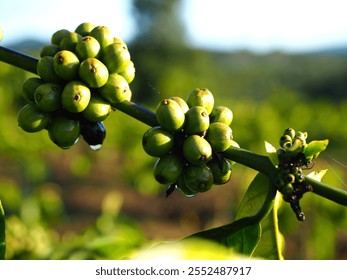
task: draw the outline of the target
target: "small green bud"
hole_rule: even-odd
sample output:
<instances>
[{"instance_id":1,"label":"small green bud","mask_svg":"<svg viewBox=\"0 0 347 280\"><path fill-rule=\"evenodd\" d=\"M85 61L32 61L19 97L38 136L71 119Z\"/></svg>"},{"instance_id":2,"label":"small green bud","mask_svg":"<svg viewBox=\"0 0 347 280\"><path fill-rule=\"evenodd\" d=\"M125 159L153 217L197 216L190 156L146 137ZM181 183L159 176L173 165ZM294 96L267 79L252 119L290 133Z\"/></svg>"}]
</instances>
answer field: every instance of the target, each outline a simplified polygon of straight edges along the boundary
<instances>
[{"instance_id":1,"label":"small green bud","mask_svg":"<svg viewBox=\"0 0 347 280\"><path fill-rule=\"evenodd\" d=\"M296 133L294 129L292 128L287 128L283 133L283 135L287 135L292 139L294 139Z\"/></svg>"}]
</instances>

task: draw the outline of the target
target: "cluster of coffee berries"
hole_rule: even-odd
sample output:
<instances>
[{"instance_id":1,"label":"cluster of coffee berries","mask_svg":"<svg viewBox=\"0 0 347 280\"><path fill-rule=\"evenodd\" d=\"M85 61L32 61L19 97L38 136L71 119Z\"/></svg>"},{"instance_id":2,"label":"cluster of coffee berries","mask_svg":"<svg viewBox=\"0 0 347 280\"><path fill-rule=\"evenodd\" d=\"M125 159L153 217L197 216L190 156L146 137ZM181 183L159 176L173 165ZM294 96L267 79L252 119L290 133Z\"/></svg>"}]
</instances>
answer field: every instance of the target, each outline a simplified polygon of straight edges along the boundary
<instances>
[{"instance_id":1,"label":"cluster of coffee berries","mask_svg":"<svg viewBox=\"0 0 347 280\"><path fill-rule=\"evenodd\" d=\"M234 140L232 130L230 127L233 117L232 111L228 108L224 106L214 106L214 98L212 94L208 89L202 88L196 88L190 92L186 100L179 97L173 97L162 100L158 105L156 109L156 117L159 125L151 128L144 133L142 140L142 144L145 152L151 156L158 158L154 167L154 176L157 181L162 184L168 185L167 195L177 188L185 195L192 196L200 192L204 192L210 189L213 184L223 184L230 180L232 169L232 163L227 159L223 157L223 152L231 146L238 146Z\"/></svg>"},{"instance_id":2,"label":"cluster of coffee berries","mask_svg":"<svg viewBox=\"0 0 347 280\"><path fill-rule=\"evenodd\" d=\"M101 146L106 134L103 122L111 112L115 104L131 99L132 93L129 87L135 76L135 69L126 45L120 38L115 38L106 26L96 26L86 22L79 25L74 32L63 29L56 31L51 38L51 44L47 45L42 48L37 66L38 77L29 78L24 82L22 90L23 96L28 102L18 113L18 124L26 132L36 132L47 128L50 139L61 148L68 148L75 144L81 135L88 144L96 149Z\"/></svg>"},{"instance_id":3,"label":"cluster of coffee berries","mask_svg":"<svg viewBox=\"0 0 347 280\"><path fill-rule=\"evenodd\" d=\"M312 191L312 186L306 182L303 173L303 167L308 169L311 162L305 157L304 150L307 145L306 140L308 134L299 131L295 132L293 128L287 128L284 132L279 141L281 147L277 151L279 161L277 178L275 182L276 187L283 195L283 199L290 204L297 217L298 220L303 221L305 218L304 214L301 210L299 202L305 192Z\"/></svg>"}]
</instances>

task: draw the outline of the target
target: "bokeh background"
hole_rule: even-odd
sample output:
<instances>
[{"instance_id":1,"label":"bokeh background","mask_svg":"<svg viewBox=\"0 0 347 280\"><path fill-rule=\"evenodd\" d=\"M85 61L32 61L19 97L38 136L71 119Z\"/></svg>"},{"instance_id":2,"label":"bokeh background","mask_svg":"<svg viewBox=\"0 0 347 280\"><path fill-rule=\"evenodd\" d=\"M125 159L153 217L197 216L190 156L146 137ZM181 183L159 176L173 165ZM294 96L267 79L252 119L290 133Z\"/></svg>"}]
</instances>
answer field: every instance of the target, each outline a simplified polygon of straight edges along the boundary
<instances>
[{"instance_id":1,"label":"bokeh background","mask_svg":"<svg viewBox=\"0 0 347 280\"><path fill-rule=\"evenodd\" d=\"M136 67L136 77L131 86L134 102L153 110L164 97L177 96L186 97L194 87L207 87L215 96L216 104L229 106L235 115L232 125L234 138L242 147L261 154L265 153L264 140L277 146L279 136L288 127L308 132L309 140L330 139L329 147L316 162L312 170L329 169L323 181L347 190L347 124L347 19L342 13L342 1L300 1L283 1L283 6L274 1L245 1L122 0L114 1L64 1L3 1L0 5L0 22L4 35L1 45L38 57L40 48L49 43L51 34L62 27L73 31L81 22L88 21L96 25L106 25L119 37L126 41ZM7 259L84 259L93 258L120 259L143 247L156 242L178 240L199 230L221 225L232 221L245 190L257 172L235 164L231 181L222 186L216 186L209 192L188 199L177 192L165 198L166 187L155 182L151 170L156 159L146 155L141 146L142 135L149 127L117 111L111 114L105 122L107 136L101 151L93 151L82 141L68 150L61 150L50 141L46 132L31 134L23 132L17 125L17 112L25 103L21 96L22 82L34 75L0 62L0 197L7 216ZM290 259L347 259L347 211L344 207L312 194L306 194L301 204L307 218L304 223L298 222L288 205L282 205L280 212L280 228L286 239L285 258Z\"/></svg>"}]
</instances>

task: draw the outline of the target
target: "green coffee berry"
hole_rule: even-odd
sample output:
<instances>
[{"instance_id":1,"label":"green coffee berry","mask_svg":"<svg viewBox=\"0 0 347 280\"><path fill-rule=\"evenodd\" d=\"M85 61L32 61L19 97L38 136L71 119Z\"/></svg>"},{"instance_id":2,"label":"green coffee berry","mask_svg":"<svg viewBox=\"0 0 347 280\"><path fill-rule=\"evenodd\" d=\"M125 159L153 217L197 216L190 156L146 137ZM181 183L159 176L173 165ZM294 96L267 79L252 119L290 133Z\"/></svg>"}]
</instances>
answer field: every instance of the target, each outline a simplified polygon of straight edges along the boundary
<instances>
[{"instance_id":1,"label":"green coffee berry","mask_svg":"<svg viewBox=\"0 0 347 280\"><path fill-rule=\"evenodd\" d=\"M180 97L176 96L171 97L169 98L175 101L179 104L185 114L189 109L189 107L185 100Z\"/></svg>"},{"instance_id":2,"label":"green coffee berry","mask_svg":"<svg viewBox=\"0 0 347 280\"><path fill-rule=\"evenodd\" d=\"M79 81L71 81L64 86L61 96L61 100L63 108L70 112L74 113L78 113L83 111L88 105L91 97L91 93L89 88L83 83Z\"/></svg>"},{"instance_id":3,"label":"green coffee berry","mask_svg":"<svg viewBox=\"0 0 347 280\"><path fill-rule=\"evenodd\" d=\"M35 101L34 96L35 91L38 87L44 83L45 82L41 79L37 77L31 77L24 81L23 85L22 86L22 95L25 100L29 102L33 102Z\"/></svg>"},{"instance_id":4,"label":"green coffee berry","mask_svg":"<svg viewBox=\"0 0 347 280\"><path fill-rule=\"evenodd\" d=\"M169 153L174 147L174 139L173 135L169 132L163 129L159 126L157 126L149 129L145 132L142 138L142 145L145 152L149 155L155 157L161 157Z\"/></svg>"},{"instance_id":5,"label":"green coffee berry","mask_svg":"<svg viewBox=\"0 0 347 280\"><path fill-rule=\"evenodd\" d=\"M80 134L80 125L78 120L68 118L67 116L58 115L52 118L50 126L48 128L48 133L51 140L58 146L63 149L67 149L74 145L78 141Z\"/></svg>"},{"instance_id":6,"label":"green coffee berry","mask_svg":"<svg viewBox=\"0 0 347 280\"><path fill-rule=\"evenodd\" d=\"M200 89L201 88L196 88L190 92L187 99L187 103L190 108L196 106L201 106L205 108L208 112L209 115L212 111L214 106L214 99L213 95L209 90L204 88Z\"/></svg>"},{"instance_id":7,"label":"green coffee berry","mask_svg":"<svg viewBox=\"0 0 347 280\"><path fill-rule=\"evenodd\" d=\"M54 57L55 54L61 50L59 45L49 44L51 45L47 45L42 48L40 53L40 57L49 56Z\"/></svg>"},{"instance_id":8,"label":"green coffee berry","mask_svg":"<svg viewBox=\"0 0 347 280\"><path fill-rule=\"evenodd\" d=\"M100 122L106 119L109 114L111 113L112 109L110 103L105 100L98 95L93 93L91 93L91 97L87 107L83 110L82 114L85 119L91 122Z\"/></svg>"},{"instance_id":9,"label":"green coffee berry","mask_svg":"<svg viewBox=\"0 0 347 280\"><path fill-rule=\"evenodd\" d=\"M216 122L221 122L227 124L229 127L232 122L233 118L233 113L228 107L222 106L215 106L212 111L210 115L210 121L211 123Z\"/></svg>"},{"instance_id":10,"label":"green coffee berry","mask_svg":"<svg viewBox=\"0 0 347 280\"><path fill-rule=\"evenodd\" d=\"M194 165L203 165L209 161L211 159L212 155L212 149L209 143L203 138L197 135L192 135L185 139L184 143L183 144L183 154L186 160L190 163Z\"/></svg>"},{"instance_id":11,"label":"green coffee berry","mask_svg":"<svg viewBox=\"0 0 347 280\"><path fill-rule=\"evenodd\" d=\"M106 84L107 80L108 80L109 74L107 67L99 60L95 58L88 58L84 60L80 63L79 70L79 76L86 84L88 86L92 88L99 88Z\"/></svg>"},{"instance_id":12,"label":"green coffee berry","mask_svg":"<svg viewBox=\"0 0 347 280\"><path fill-rule=\"evenodd\" d=\"M173 154L169 154L159 158L156 162L154 166L154 176L157 181L161 184L163 184L170 185L176 182L182 173L183 169L183 164L181 160L177 155Z\"/></svg>"},{"instance_id":13,"label":"green coffee berry","mask_svg":"<svg viewBox=\"0 0 347 280\"><path fill-rule=\"evenodd\" d=\"M188 197L192 197L196 195L197 192L193 191L194 190L189 189L185 182L184 178L185 177L181 175L178 180L176 184L178 190L184 195Z\"/></svg>"},{"instance_id":14,"label":"green coffee berry","mask_svg":"<svg viewBox=\"0 0 347 280\"><path fill-rule=\"evenodd\" d=\"M61 41L59 45L61 50L67 50L73 52L74 52L78 41L82 39L82 36L79 34L75 32L69 32Z\"/></svg>"},{"instance_id":15,"label":"green coffee berry","mask_svg":"<svg viewBox=\"0 0 347 280\"><path fill-rule=\"evenodd\" d=\"M194 192L198 193L199 192L205 192L212 188L213 182L213 175L211 170L205 165L198 166L190 165L185 169L184 174L184 181L187 187L188 188Z\"/></svg>"},{"instance_id":16,"label":"green coffee berry","mask_svg":"<svg viewBox=\"0 0 347 280\"><path fill-rule=\"evenodd\" d=\"M135 67L133 62L131 61L130 61L124 70L121 72L119 74L124 77L129 84L134 80L135 76Z\"/></svg>"},{"instance_id":17,"label":"green coffee berry","mask_svg":"<svg viewBox=\"0 0 347 280\"><path fill-rule=\"evenodd\" d=\"M67 36L70 32L70 31L66 29L62 29L57 31L52 35L51 39L51 43L55 45L60 45L60 43L65 36Z\"/></svg>"},{"instance_id":18,"label":"green coffee berry","mask_svg":"<svg viewBox=\"0 0 347 280\"><path fill-rule=\"evenodd\" d=\"M112 105L126 101L124 100L130 101L131 99L132 93L128 84L124 77L118 74L114 73L115 74L110 74L107 81L105 85L100 88L97 89L97 90L101 96L105 99L110 102L111 106Z\"/></svg>"},{"instance_id":19,"label":"green coffee berry","mask_svg":"<svg viewBox=\"0 0 347 280\"><path fill-rule=\"evenodd\" d=\"M289 198L292 194L294 190L293 186L291 186L293 185L289 183L287 184L283 187L281 191L284 196L284 198L285 200Z\"/></svg>"},{"instance_id":20,"label":"green coffee berry","mask_svg":"<svg viewBox=\"0 0 347 280\"><path fill-rule=\"evenodd\" d=\"M59 83L61 82L61 78L57 75L54 69L54 66L53 57L47 56L40 58L37 64L37 72L38 74L44 82L48 82Z\"/></svg>"},{"instance_id":21,"label":"green coffee berry","mask_svg":"<svg viewBox=\"0 0 347 280\"><path fill-rule=\"evenodd\" d=\"M46 128L49 124L51 120L51 114L49 113L44 112L34 103L30 103L22 107L18 114L17 121L18 119L18 126L25 131L31 133L40 131Z\"/></svg>"},{"instance_id":22,"label":"green coffee berry","mask_svg":"<svg viewBox=\"0 0 347 280\"><path fill-rule=\"evenodd\" d=\"M125 42L121 39L117 37L114 37L113 39L113 43L124 44L127 49L127 46Z\"/></svg>"},{"instance_id":23,"label":"green coffee berry","mask_svg":"<svg viewBox=\"0 0 347 280\"><path fill-rule=\"evenodd\" d=\"M82 61L88 58L92 58L97 57L99 53L101 48L99 43L94 37L88 36L84 36L81 40L77 42L75 52L80 61Z\"/></svg>"},{"instance_id":24,"label":"green coffee berry","mask_svg":"<svg viewBox=\"0 0 347 280\"><path fill-rule=\"evenodd\" d=\"M227 124L219 122L213 122L215 123L211 123L207 131L206 138L205 136L206 139L210 144L214 152L222 152L228 149L231 145L231 141L233 137L231 128Z\"/></svg>"},{"instance_id":25,"label":"green coffee berry","mask_svg":"<svg viewBox=\"0 0 347 280\"><path fill-rule=\"evenodd\" d=\"M221 185L224 184L230 180L232 172L232 166L228 160L224 158L214 158L208 162L208 167L210 168L213 175L213 183L217 185Z\"/></svg>"},{"instance_id":26,"label":"green coffee berry","mask_svg":"<svg viewBox=\"0 0 347 280\"><path fill-rule=\"evenodd\" d=\"M67 80L73 80L77 78L78 76L78 72L80 63L78 58L73 52L66 50L62 50L64 51L59 51L53 58L53 65L55 73L62 79Z\"/></svg>"},{"instance_id":27,"label":"green coffee berry","mask_svg":"<svg viewBox=\"0 0 347 280\"><path fill-rule=\"evenodd\" d=\"M159 103L156 109L156 116L157 120L161 127L162 127L170 132L173 132L178 131L183 128L183 127L185 120L185 115L183 110L179 104L175 101L171 99L165 99Z\"/></svg>"},{"instance_id":28,"label":"green coffee berry","mask_svg":"<svg viewBox=\"0 0 347 280\"><path fill-rule=\"evenodd\" d=\"M60 84L52 83L46 83L41 85L35 90L34 97L35 102L40 109L45 112L53 112L57 110L61 107L61 101L62 87Z\"/></svg>"},{"instance_id":29,"label":"green coffee berry","mask_svg":"<svg viewBox=\"0 0 347 280\"><path fill-rule=\"evenodd\" d=\"M207 111L204 107L200 106L196 106L191 108L185 113L184 131L187 135L200 134L208 129L210 124L209 117L209 115Z\"/></svg>"},{"instance_id":30,"label":"green coffee berry","mask_svg":"<svg viewBox=\"0 0 347 280\"><path fill-rule=\"evenodd\" d=\"M84 22L77 26L77 29L76 27L75 32L79 34L84 37L84 36L88 36L93 28L94 28L94 25L93 24L88 22Z\"/></svg>"},{"instance_id":31,"label":"green coffee berry","mask_svg":"<svg viewBox=\"0 0 347 280\"><path fill-rule=\"evenodd\" d=\"M113 43L113 36L110 30L110 29L105 26L96 26L90 31L89 35L93 37L99 42L101 49L103 49L109 45Z\"/></svg>"},{"instance_id":32,"label":"green coffee berry","mask_svg":"<svg viewBox=\"0 0 347 280\"><path fill-rule=\"evenodd\" d=\"M130 54L125 44L119 43L112 43L103 49L102 54L101 60L107 67L110 73L120 73L124 71L130 62L131 60Z\"/></svg>"}]
</instances>

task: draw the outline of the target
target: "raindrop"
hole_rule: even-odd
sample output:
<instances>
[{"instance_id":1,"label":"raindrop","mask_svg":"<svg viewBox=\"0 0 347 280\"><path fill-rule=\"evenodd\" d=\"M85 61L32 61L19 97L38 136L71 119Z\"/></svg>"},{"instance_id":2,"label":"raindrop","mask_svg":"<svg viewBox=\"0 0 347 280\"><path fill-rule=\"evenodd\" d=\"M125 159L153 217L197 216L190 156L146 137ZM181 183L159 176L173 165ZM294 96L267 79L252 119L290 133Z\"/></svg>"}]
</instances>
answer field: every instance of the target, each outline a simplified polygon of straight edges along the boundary
<instances>
[{"instance_id":1,"label":"raindrop","mask_svg":"<svg viewBox=\"0 0 347 280\"><path fill-rule=\"evenodd\" d=\"M103 144L98 144L96 145L89 145L90 149L94 150L92 151L97 151L101 149L102 145Z\"/></svg>"}]
</instances>

